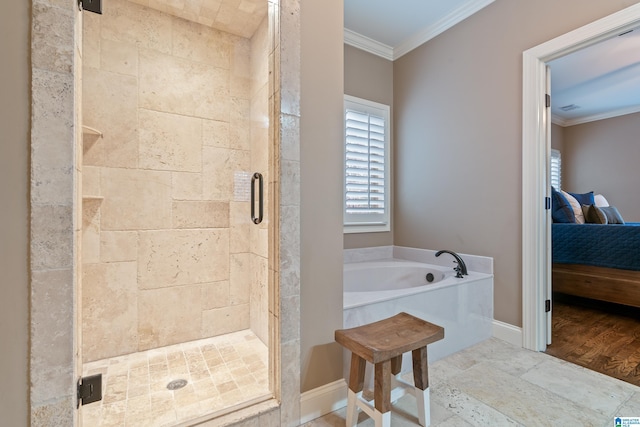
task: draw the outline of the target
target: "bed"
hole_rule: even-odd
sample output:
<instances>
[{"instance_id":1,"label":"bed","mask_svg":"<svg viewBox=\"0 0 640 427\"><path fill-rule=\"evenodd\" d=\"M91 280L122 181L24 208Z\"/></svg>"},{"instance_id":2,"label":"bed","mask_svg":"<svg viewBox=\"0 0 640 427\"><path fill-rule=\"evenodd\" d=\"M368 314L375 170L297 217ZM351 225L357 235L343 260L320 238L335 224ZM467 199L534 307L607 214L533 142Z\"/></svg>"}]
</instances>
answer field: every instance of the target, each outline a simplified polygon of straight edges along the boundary
<instances>
[{"instance_id":1,"label":"bed","mask_svg":"<svg viewBox=\"0 0 640 427\"><path fill-rule=\"evenodd\" d=\"M552 223L552 287L555 292L636 307L640 307L640 223L612 224L600 224Z\"/></svg>"}]
</instances>

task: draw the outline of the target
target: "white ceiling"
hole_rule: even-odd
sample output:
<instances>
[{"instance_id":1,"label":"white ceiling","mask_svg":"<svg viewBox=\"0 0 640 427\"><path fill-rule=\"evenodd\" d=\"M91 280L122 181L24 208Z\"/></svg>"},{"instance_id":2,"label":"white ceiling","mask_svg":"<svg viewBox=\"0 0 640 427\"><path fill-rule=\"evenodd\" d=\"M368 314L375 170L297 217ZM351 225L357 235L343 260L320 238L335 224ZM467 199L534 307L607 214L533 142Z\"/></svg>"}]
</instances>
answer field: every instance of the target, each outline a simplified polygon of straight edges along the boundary
<instances>
[{"instance_id":1,"label":"white ceiling","mask_svg":"<svg viewBox=\"0 0 640 427\"><path fill-rule=\"evenodd\" d=\"M633 32L612 38L550 62L552 89L552 115L554 123L567 126L640 111L640 28ZM349 44L390 60L395 60L475 13L495 0L344 0L345 43ZM564 111L561 107L575 105L580 108Z\"/></svg>"},{"instance_id":2,"label":"white ceiling","mask_svg":"<svg viewBox=\"0 0 640 427\"><path fill-rule=\"evenodd\" d=\"M550 62L551 72L551 88L553 121L561 125L567 126L636 112L640 112L640 28L631 32L619 35Z\"/></svg>"}]
</instances>

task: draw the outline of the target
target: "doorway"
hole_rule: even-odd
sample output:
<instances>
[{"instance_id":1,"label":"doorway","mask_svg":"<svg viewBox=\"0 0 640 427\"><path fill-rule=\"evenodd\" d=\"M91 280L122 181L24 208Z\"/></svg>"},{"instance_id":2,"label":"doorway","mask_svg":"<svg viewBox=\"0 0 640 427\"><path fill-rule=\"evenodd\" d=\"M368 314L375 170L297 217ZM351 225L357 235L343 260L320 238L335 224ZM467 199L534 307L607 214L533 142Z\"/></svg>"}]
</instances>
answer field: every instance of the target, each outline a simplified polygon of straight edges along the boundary
<instances>
[{"instance_id":1,"label":"doorway","mask_svg":"<svg viewBox=\"0 0 640 427\"><path fill-rule=\"evenodd\" d=\"M228 5L228 17L223 22L203 8L188 12L178 7L163 7L161 2L146 6L127 0L110 0L100 15L83 13L82 104L83 143L78 168L82 181L81 305L83 377L102 374L103 400L84 407L83 416L86 425L169 425L270 399L269 362L269 293L275 289L268 281L269 240L274 238L271 217L263 213L273 197L263 183L271 178L270 160L275 158L269 131L269 45L268 6L266 0L252 1L253 8ZM263 214L251 221L252 207ZM259 191L259 201L250 198Z\"/></svg>"},{"instance_id":2,"label":"doorway","mask_svg":"<svg viewBox=\"0 0 640 427\"><path fill-rule=\"evenodd\" d=\"M86 13L79 10L76 1L63 4L37 3L32 9L31 77L32 115L31 127L30 258L30 403L31 419L42 425L80 425L82 417L82 405L78 411L77 384L82 371L79 366L81 343L78 338L81 323L80 286L81 189L78 170L82 127L81 110L82 48L79 28ZM299 339L291 334L286 342L280 339L280 329L296 331L299 324L299 313L293 312L281 319L280 313L281 299L299 295L299 281L286 281L287 294L269 293L274 297L268 314L269 366L269 388L274 397L241 412L243 420L262 416L286 424L297 423L300 390L296 381L282 379L280 366L286 366L292 372L299 372ZM294 78L284 81L270 77L268 123L279 123L299 99L288 99L287 110L281 107L280 98L274 95L281 90L291 92L300 71L297 62L290 59L292 55L300 55L295 49L280 53L281 33L291 40L299 39L297 4L290 3L274 8L273 2L268 2L271 15L269 24L274 30L269 35L269 69L280 71L282 63L287 64L286 72ZM299 258L299 248L289 242L298 240L294 225L269 239L269 282L275 289L279 288L284 264L291 277L299 277ZM276 168L264 184L274 194L289 194L287 208L299 208L299 190L297 182L281 179L280 170ZM264 207L272 225L279 225L280 200L276 196L276 202ZM275 157L280 151L280 133L272 127L268 137L273 143ZM288 142L291 147L298 146L299 140L292 136ZM297 136L298 120L288 127ZM97 197L86 202L98 206L102 201ZM296 224L297 218L288 218L288 224ZM280 248L288 255L283 262ZM279 20L280 15L289 16L288 20Z\"/></svg>"},{"instance_id":3,"label":"doorway","mask_svg":"<svg viewBox=\"0 0 640 427\"><path fill-rule=\"evenodd\" d=\"M528 50L523 53L523 219L522 229L523 246L522 250L523 316L523 347L538 351L545 351L549 339L551 314L545 311L545 301L550 300L550 248L551 240L549 211L545 209L545 201L550 195L550 188L546 172L550 155L550 142L547 136L551 124L545 113L546 77L546 66L547 62L616 35L634 27L640 23L640 5L637 4Z\"/></svg>"}]
</instances>

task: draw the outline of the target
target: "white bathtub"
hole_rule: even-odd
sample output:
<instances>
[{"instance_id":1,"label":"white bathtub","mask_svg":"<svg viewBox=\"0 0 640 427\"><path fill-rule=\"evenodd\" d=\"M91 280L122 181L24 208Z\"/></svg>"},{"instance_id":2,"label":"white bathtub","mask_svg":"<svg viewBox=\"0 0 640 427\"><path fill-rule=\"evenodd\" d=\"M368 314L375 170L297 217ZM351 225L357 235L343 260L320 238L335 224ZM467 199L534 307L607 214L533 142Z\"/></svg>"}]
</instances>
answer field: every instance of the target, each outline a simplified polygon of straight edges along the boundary
<instances>
[{"instance_id":1,"label":"white bathtub","mask_svg":"<svg viewBox=\"0 0 640 427\"><path fill-rule=\"evenodd\" d=\"M493 275L471 271L463 278L456 278L452 267L446 267L397 259L392 260L345 263L344 268L344 327L348 328L365 324L386 318L403 311L443 327L445 331L445 338L428 346L428 359L432 362L489 338L492 334L493 310ZM406 353L402 371L411 369L410 355ZM429 272L435 277L431 283L425 279ZM345 368L349 365L347 358Z\"/></svg>"}]
</instances>

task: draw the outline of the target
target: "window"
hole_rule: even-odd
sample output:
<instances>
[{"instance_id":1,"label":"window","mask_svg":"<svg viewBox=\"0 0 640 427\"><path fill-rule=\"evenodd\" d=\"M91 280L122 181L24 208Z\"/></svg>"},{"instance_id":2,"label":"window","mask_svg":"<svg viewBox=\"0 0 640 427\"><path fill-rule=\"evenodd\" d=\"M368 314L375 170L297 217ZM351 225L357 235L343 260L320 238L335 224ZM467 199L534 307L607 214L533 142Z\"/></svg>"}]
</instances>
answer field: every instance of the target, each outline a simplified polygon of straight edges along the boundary
<instances>
[{"instance_id":1,"label":"window","mask_svg":"<svg viewBox=\"0 0 640 427\"><path fill-rule=\"evenodd\" d=\"M561 154L559 150L551 149L550 166L550 183L556 190L560 191L561 187Z\"/></svg>"},{"instance_id":2,"label":"window","mask_svg":"<svg viewBox=\"0 0 640 427\"><path fill-rule=\"evenodd\" d=\"M390 107L385 105L345 95L345 134L344 145L345 149L344 211L344 231L348 233L390 231L389 209L389 192L390 170L389 165L390 149L389 126Z\"/></svg>"}]
</instances>

